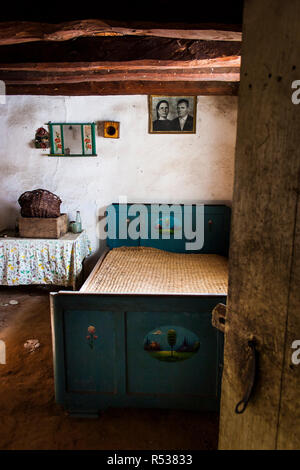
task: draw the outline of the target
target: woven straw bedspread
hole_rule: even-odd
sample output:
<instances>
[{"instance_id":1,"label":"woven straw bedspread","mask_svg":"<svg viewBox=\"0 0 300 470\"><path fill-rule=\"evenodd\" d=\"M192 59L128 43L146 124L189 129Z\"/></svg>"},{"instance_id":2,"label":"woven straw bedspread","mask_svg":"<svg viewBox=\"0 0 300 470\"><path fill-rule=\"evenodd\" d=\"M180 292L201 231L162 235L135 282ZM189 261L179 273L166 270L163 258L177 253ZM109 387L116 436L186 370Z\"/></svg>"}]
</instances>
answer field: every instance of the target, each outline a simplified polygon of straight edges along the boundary
<instances>
[{"instance_id":1,"label":"woven straw bedspread","mask_svg":"<svg viewBox=\"0 0 300 470\"><path fill-rule=\"evenodd\" d=\"M213 254L189 254L173 253L149 247L121 247L112 249L106 256L103 261L86 286L85 292L110 293L180 293L227 294L228 272L227 258Z\"/></svg>"}]
</instances>

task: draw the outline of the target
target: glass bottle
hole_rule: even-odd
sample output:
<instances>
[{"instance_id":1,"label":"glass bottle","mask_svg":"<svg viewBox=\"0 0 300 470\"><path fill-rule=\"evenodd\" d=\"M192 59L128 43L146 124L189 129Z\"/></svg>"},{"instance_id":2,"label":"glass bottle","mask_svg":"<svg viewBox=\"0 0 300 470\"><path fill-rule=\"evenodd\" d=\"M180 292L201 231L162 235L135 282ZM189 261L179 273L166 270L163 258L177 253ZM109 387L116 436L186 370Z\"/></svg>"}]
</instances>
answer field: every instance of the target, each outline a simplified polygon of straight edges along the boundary
<instances>
[{"instance_id":1,"label":"glass bottle","mask_svg":"<svg viewBox=\"0 0 300 470\"><path fill-rule=\"evenodd\" d=\"M81 220L80 211L76 211L76 229L77 233L80 233L82 230L82 224Z\"/></svg>"}]
</instances>

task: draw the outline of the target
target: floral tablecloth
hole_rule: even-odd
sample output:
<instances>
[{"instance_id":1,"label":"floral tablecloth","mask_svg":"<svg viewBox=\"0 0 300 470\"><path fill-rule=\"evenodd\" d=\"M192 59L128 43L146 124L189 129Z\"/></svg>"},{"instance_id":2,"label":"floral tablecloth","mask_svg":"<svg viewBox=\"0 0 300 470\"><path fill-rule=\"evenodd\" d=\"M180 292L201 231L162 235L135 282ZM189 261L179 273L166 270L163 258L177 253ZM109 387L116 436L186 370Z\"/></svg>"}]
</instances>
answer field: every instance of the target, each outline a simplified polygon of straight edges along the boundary
<instances>
[{"instance_id":1,"label":"floral tablecloth","mask_svg":"<svg viewBox=\"0 0 300 470\"><path fill-rule=\"evenodd\" d=\"M36 239L14 237L0 238L0 285L52 284L64 286L71 286L75 288L76 279L82 270L82 263L85 257L91 253L91 245L85 231L78 234L74 234L69 232L59 239Z\"/></svg>"}]
</instances>

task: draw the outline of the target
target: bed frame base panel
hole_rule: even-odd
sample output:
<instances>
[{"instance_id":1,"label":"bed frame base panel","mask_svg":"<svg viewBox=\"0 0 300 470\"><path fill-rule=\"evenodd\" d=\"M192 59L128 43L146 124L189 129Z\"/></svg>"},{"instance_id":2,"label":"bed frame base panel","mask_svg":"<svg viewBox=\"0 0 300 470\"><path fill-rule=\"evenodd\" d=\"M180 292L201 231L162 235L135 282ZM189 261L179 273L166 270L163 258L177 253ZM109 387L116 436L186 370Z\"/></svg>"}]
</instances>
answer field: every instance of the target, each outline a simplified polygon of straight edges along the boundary
<instances>
[{"instance_id":1,"label":"bed frame base panel","mask_svg":"<svg viewBox=\"0 0 300 470\"><path fill-rule=\"evenodd\" d=\"M226 296L176 295L129 295L91 294L71 292L51 293L51 315L53 338L53 348L56 401L74 416L97 416L99 411L111 407L130 407L165 408L193 410L218 410L219 404L223 348L223 334L211 325L211 312L217 303L226 301Z\"/></svg>"}]
</instances>

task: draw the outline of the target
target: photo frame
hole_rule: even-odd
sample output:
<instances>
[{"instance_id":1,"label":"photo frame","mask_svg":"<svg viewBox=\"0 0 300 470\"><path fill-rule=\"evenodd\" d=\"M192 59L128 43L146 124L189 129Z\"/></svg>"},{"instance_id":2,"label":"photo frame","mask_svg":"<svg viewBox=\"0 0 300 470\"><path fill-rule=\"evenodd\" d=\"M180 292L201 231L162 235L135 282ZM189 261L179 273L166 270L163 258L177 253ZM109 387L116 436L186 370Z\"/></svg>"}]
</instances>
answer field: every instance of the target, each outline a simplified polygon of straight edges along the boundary
<instances>
[{"instance_id":1,"label":"photo frame","mask_svg":"<svg viewBox=\"0 0 300 470\"><path fill-rule=\"evenodd\" d=\"M149 133L154 134L191 134L196 133L196 120L197 100L197 96L179 96L157 95L150 95L148 103L149 105Z\"/></svg>"}]
</instances>

